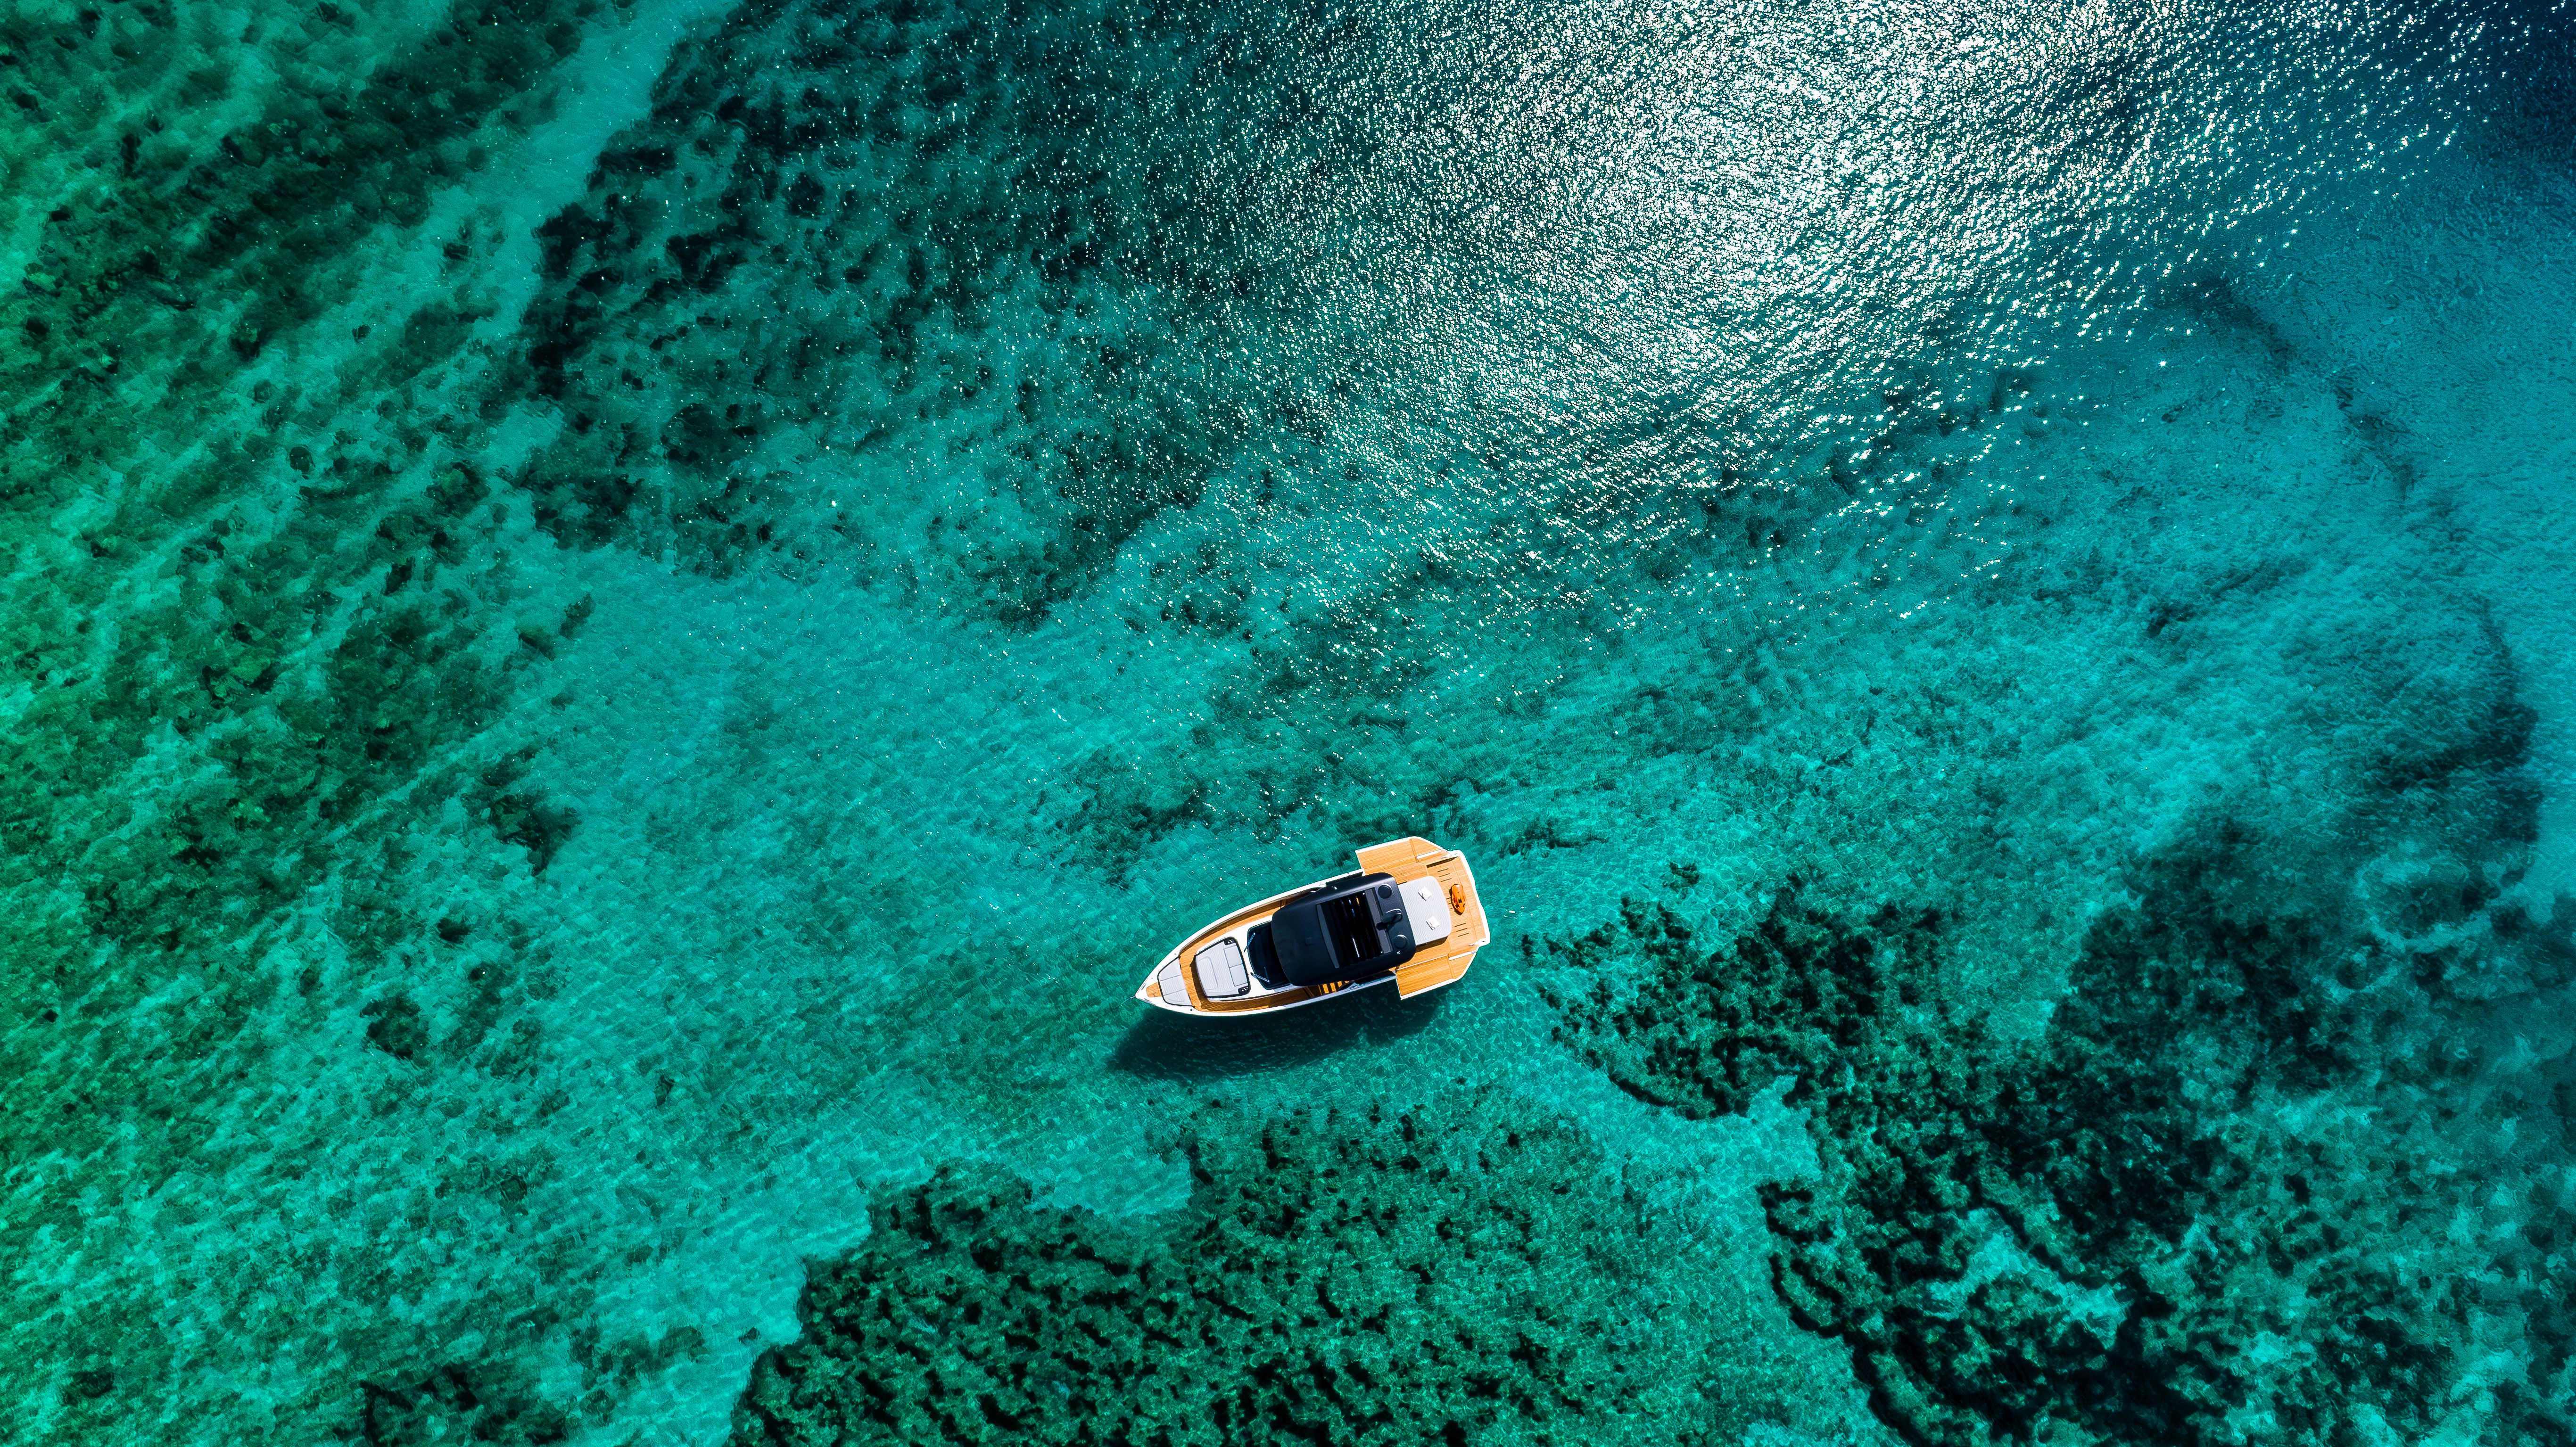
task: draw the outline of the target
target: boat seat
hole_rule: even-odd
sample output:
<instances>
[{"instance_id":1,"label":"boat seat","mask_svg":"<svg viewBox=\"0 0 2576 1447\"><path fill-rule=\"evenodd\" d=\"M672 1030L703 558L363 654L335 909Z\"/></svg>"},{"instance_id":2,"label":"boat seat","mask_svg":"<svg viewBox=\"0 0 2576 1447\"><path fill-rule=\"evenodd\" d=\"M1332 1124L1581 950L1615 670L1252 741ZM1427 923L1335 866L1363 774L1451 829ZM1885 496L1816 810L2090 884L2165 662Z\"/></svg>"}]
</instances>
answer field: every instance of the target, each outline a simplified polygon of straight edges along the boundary
<instances>
[{"instance_id":1,"label":"boat seat","mask_svg":"<svg viewBox=\"0 0 2576 1447\"><path fill-rule=\"evenodd\" d=\"M1212 999L1238 998L1251 993L1252 983L1243 952L1234 938L1224 938L1202 948L1195 955L1194 962L1200 993Z\"/></svg>"},{"instance_id":2,"label":"boat seat","mask_svg":"<svg viewBox=\"0 0 2576 1447\"><path fill-rule=\"evenodd\" d=\"M1401 892L1405 915L1411 926L1412 936L1417 947L1446 940L1452 932L1453 918L1440 881L1428 876L1402 884Z\"/></svg>"}]
</instances>

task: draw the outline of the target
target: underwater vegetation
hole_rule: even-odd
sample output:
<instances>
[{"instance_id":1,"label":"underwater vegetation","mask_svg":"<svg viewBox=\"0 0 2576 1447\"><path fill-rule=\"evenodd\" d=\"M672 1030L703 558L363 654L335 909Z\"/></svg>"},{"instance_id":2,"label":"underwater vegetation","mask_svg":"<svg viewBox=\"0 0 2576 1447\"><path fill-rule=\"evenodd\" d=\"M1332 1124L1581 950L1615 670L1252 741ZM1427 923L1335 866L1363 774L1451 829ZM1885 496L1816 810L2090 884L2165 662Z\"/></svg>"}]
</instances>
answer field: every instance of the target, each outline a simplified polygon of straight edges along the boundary
<instances>
[{"instance_id":1,"label":"underwater vegetation","mask_svg":"<svg viewBox=\"0 0 2576 1447\"><path fill-rule=\"evenodd\" d=\"M11 280L0 303L0 547L14 562L1 610L11 663L0 767L0 893L9 901L0 1149L10 1181L0 1254L24 1266L4 1315L11 1436L97 1442L247 1432L318 1373L341 1421L370 1410L345 1364L398 1381L436 1377L388 1301L480 1295L447 1256L458 1239L507 1237L542 1163L482 1121L544 1101L529 1079L542 1034L525 1007L544 970L486 891L540 873L575 821L530 780L525 742L477 746L538 652L518 635L485 462L456 443L471 420L441 396L468 323L449 307L342 318L330 363L299 370L291 356L347 297L369 235L427 220L435 193L470 171L473 129L518 103L577 44L575 11L460 7L432 26L328 5L262 16L223 36L185 5L13 10L0 31L10 74ZM578 624L567 597L526 622L541 643ZM373 1147L350 1148L349 1120L402 1120ZM449 1110L431 1110L405 1084L433 1075L449 1086Z\"/></svg>"},{"instance_id":2,"label":"underwater vegetation","mask_svg":"<svg viewBox=\"0 0 2576 1447\"><path fill-rule=\"evenodd\" d=\"M2576 949L2495 900L2492 877L2435 874L2409 890L2407 938L2348 934L2327 921L2248 908L2244 876L2261 851L2219 820L2202 847L2142 862L2129 901L2098 917L2043 1032L2012 1040L1949 994L1941 912L1888 906L1864 918L1818 911L1784 888L1755 928L1730 940L1702 941L1666 903L1633 901L1617 922L1549 949L1589 972L1615 957L1641 965L1633 994L1560 995L1566 1037L1637 1098L1693 1116L1742 1109L1766 1088L1806 1111L1821 1166L1816 1178L1764 1186L1775 1292L1801 1327L1844 1341L1875 1415L1907 1442L2091 1441L2415 1441L2437 1432L2471 1392L2520 1440L2549 1441L2570 1431L2569 1257L2555 1217L2573 1080L2555 1069L2496 1086L2475 1063L2536 1004L2555 1006L2576 978Z\"/></svg>"},{"instance_id":3,"label":"underwater vegetation","mask_svg":"<svg viewBox=\"0 0 2576 1447\"><path fill-rule=\"evenodd\" d=\"M1260 25L1199 6L1172 7L1092 29L1038 5L987 9L766 2L738 8L674 59L648 117L621 133L578 200L539 226L544 280L526 316L532 386L561 405L570 425L520 475L541 527L573 544L636 546L721 577L761 562L829 575L1025 629L1099 577L1151 516L1194 503L1232 452L1300 407L1295 384L1238 375L1268 301L1236 236L1242 213L1207 201L1226 181L1178 163L1182 135L1268 110L1278 44ZM828 478L887 462L919 474L937 458L925 509L832 498Z\"/></svg>"},{"instance_id":4,"label":"underwater vegetation","mask_svg":"<svg viewBox=\"0 0 2576 1447\"><path fill-rule=\"evenodd\" d=\"M1521 1104L1454 1091L1404 1111L1240 1119L1222 1108L1181 1140L1194 1186L1187 1206L1171 1217L1130 1224L1033 1204L1025 1184L954 1170L879 1200L866 1245L815 1272L799 1301L804 1337L762 1355L735 1421L735 1441L760 1444L1014 1440L1048 1443L1294 1441L1695 1441L1728 1436L1727 1405L1784 1389L1737 1353L1734 1323L1666 1299L1671 1258L1698 1254L1577 1130Z\"/></svg>"}]
</instances>

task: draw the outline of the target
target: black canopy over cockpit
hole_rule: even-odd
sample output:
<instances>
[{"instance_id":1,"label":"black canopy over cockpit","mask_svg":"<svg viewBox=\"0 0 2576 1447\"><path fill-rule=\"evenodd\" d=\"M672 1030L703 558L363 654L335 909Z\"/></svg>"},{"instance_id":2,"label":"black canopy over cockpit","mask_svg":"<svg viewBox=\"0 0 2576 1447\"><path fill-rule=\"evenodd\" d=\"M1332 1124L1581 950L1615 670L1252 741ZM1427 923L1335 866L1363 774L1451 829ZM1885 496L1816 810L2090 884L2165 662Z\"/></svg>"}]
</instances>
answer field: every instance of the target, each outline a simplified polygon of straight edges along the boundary
<instances>
[{"instance_id":1,"label":"black canopy over cockpit","mask_svg":"<svg viewBox=\"0 0 2576 1447\"><path fill-rule=\"evenodd\" d=\"M1388 874L1354 875L1332 880L1282 907L1268 923L1249 931L1253 969L1266 985L1276 988L1356 980L1383 974L1411 960L1417 950L1400 891Z\"/></svg>"}]
</instances>

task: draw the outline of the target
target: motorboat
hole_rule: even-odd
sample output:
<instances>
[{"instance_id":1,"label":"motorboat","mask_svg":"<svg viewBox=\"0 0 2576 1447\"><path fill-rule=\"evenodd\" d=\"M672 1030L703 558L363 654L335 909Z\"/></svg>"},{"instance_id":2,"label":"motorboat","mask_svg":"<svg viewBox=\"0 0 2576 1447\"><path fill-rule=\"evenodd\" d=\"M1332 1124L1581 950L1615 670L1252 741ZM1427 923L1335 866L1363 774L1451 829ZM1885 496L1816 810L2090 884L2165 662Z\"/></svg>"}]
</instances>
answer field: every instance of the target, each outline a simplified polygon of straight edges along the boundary
<instances>
[{"instance_id":1,"label":"motorboat","mask_svg":"<svg viewBox=\"0 0 2576 1447\"><path fill-rule=\"evenodd\" d=\"M1358 871L1294 888L1234 911L1199 929L1162 958L1135 993L1137 998L1158 1008L1188 1015L1237 1017L1293 1008L1392 980L1404 999L1451 984L1466 973L1477 951L1491 941L1488 919L1465 856L1417 836L1357 850Z\"/></svg>"}]
</instances>

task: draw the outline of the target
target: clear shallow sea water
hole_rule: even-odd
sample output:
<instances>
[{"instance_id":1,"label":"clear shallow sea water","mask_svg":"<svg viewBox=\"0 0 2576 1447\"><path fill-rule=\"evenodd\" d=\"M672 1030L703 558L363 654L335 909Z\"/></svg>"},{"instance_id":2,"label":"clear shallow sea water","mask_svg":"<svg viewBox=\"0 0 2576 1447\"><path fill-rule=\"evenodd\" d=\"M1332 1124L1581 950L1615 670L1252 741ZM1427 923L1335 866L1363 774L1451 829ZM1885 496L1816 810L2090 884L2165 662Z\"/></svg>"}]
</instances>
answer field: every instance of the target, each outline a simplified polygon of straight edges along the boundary
<instances>
[{"instance_id":1,"label":"clear shallow sea water","mask_svg":"<svg viewBox=\"0 0 2576 1447\"><path fill-rule=\"evenodd\" d=\"M2571 997L2576 240L2567 18L2547 8L1548 5L1286 8L774 3L195 7L18 5L0 28L0 518L9 532L0 1430L21 1441L1222 1441L2551 1443L2570 1433ZM1246 1028L1177 1029L1127 998L1155 957L1203 919L1409 832L1469 851L1498 933L1462 984L1413 1003L1363 996Z\"/></svg>"}]
</instances>

